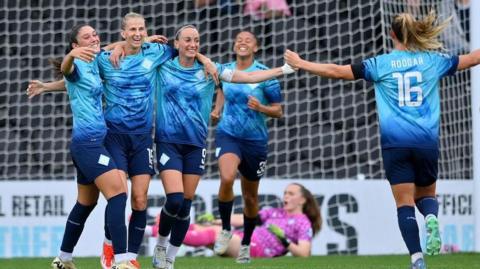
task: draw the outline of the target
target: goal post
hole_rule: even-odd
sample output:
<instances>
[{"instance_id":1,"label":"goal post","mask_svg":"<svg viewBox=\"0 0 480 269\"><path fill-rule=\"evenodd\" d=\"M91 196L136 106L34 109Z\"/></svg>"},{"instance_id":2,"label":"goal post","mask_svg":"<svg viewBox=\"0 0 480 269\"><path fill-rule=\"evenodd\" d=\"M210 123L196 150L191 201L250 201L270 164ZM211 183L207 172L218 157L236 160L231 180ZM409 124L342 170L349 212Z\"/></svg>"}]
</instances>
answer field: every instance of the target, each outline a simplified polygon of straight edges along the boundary
<instances>
[{"instance_id":1,"label":"goal post","mask_svg":"<svg viewBox=\"0 0 480 269\"><path fill-rule=\"evenodd\" d=\"M475 222L475 251L480 253L480 65L471 70L471 85L472 119L473 155L473 169L474 191L474 209L473 207ZM480 25L480 6L480 1L471 1L470 12L470 27L471 31L470 35L471 39L471 50L480 49L480 32L477 27Z\"/></svg>"}]
</instances>

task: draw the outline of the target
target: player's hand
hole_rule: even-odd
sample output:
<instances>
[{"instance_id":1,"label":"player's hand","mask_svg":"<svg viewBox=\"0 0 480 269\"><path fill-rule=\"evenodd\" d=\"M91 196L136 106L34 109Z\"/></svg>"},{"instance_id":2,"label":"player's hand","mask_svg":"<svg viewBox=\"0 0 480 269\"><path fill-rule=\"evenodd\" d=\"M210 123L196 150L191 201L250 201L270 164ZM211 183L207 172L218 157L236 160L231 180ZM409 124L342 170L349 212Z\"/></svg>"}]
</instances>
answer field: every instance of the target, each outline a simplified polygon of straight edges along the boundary
<instances>
[{"instance_id":1,"label":"player's hand","mask_svg":"<svg viewBox=\"0 0 480 269\"><path fill-rule=\"evenodd\" d=\"M118 69L120 66L120 62L123 57L124 57L125 53L122 45L117 45L111 52L109 59L113 66Z\"/></svg>"},{"instance_id":2,"label":"player's hand","mask_svg":"<svg viewBox=\"0 0 480 269\"><path fill-rule=\"evenodd\" d=\"M289 50L286 50L285 54L284 55L284 61L294 69L297 70L300 68L302 59L300 57L297 53Z\"/></svg>"},{"instance_id":3,"label":"player's hand","mask_svg":"<svg viewBox=\"0 0 480 269\"><path fill-rule=\"evenodd\" d=\"M94 60L97 50L93 49L95 48L87 47L78 47L73 49L72 49L69 54L71 56L78 59L82 60L86 62L91 62Z\"/></svg>"},{"instance_id":4,"label":"player's hand","mask_svg":"<svg viewBox=\"0 0 480 269\"><path fill-rule=\"evenodd\" d=\"M219 85L219 76L218 71L216 65L211 62L205 65L204 66L204 70L206 79L208 79L208 76L211 75L213 79L214 80L216 85Z\"/></svg>"},{"instance_id":5,"label":"player's hand","mask_svg":"<svg viewBox=\"0 0 480 269\"><path fill-rule=\"evenodd\" d=\"M248 102L247 104L248 108L249 108L256 111L261 112L261 109L262 105L258 99L253 96L249 95L248 98Z\"/></svg>"},{"instance_id":6,"label":"player's hand","mask_svg":"<svg viewBox=\"0 0 480 269\"><path fill-rule=\"evenodd\" d=\"M42 81L37 80L33 80L31 81L30 81L28 86L26 90L26 93L29 99L33 98L33 97L42 93L47 90L47 89Z\"/></svg>"},{"instance_id":7,"label":"player's hand","mask_svg":"<svg viewBox=\"0 0 480 269\"><path fill-rule=\"evenodd\" d=\"M204 223L202 224L208 223L212 223L215 219L214 215L211 213L207 213L200 215L196 218L196 222L199 223Z\"/></svg>"},{"instance_id":8,"label":"player's hand","mask_svg":"<svg viewBox=\"0 0 480 269\"><path fill-rule=\"evenodd\" d=\"M215 124L220 120L221 115L220 111L214 109L211 113L210 116L212 123Z\"/></svg>"},{"instance_id":9,"label":"player's hand","mask_svg":"<svg viewBox=\"0 0 480 269\"><path fill-rule=\"evenodd\" d=\"M153 35L145 38L145 40L146 42L157 43L165 44L168 43L168 38L162 35Z\"/></svg>"},{"instance_id":10,"label":"player's hand","mask_svg":"<svg viewBox=\"0 0 480 269\"><path fill-rule=\"evenodd\" d=\"M274 235L280 240L285 239L285 234L283 230L278 226L274 224L270 224L268 227L268 231Z\"/></svg>"}]
</instances>

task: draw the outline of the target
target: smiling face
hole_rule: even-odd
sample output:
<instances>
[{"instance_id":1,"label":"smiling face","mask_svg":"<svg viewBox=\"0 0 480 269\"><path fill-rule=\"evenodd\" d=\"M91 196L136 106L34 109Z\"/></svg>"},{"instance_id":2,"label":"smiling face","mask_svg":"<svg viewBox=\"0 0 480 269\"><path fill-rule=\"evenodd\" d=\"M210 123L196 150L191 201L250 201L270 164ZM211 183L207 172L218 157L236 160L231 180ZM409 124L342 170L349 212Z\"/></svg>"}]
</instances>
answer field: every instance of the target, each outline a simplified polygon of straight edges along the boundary
<instances>
[{"instance_id":1,"label":"smiling face","mask_svg":"<svg viewBox=\"0 0 480 269\"><path fill-rule=\"evenodd\" d=\"M189 28L182 29L178 34L178 38L175 42L175 47L178 49L180 58L190 59L194 59L199 49L200 39L198 31L194 28L187 27Z\"/></svg>"},{"instance_id":2,"label":"smiling face","mask_svg":"<svg viewBox=\"0 0 480 269\"><path fill-rule=\"evenodd\" d=\"M140 17L132 17L125 20L123 31L120 33L130 47L133 49L139 49L142 45L146 36L147 38L147 32L144 19Z\"/></svg>"},{"instance_id":3,"label":"smiling face","mask_svg":"<svg viewBox=\"0 0 480 269\"><path fill-rule=\"evenodd\" d=\"M74 48L81 47L89 47L93 48L97 52L101 51L100 50L100 39L96 31L93 27L87 25L80 28L75 38L76 39L76 43L72 43L72 47Z\"/></svg>"},{"instance_id":4,"label":"smiling face","mask_svg":"<svg viewBox=\"0 0 480 269\"><path fill-rule=\"evenodd\" d=\"M284 205L283 207L287 212L292 213L302 213L303 207L306 201L305 197L303 196L301 191L301 187L295 184L291 184L286 187L284 194L283 201Z\"/></svg>"},{"instance_id":5,"label":"smiling face","mask_svg":"<svg viewBox=\"0 0 480 269\"><path fill-rule=\"evenodd\" d=\"M246 57L253 57L254 55L258 50L257 40L253 34L249 32L243 31L245 32L241 32L236 36L234 46L234 52L235 52L237 56Z\"/></svg>"}]
</instances>

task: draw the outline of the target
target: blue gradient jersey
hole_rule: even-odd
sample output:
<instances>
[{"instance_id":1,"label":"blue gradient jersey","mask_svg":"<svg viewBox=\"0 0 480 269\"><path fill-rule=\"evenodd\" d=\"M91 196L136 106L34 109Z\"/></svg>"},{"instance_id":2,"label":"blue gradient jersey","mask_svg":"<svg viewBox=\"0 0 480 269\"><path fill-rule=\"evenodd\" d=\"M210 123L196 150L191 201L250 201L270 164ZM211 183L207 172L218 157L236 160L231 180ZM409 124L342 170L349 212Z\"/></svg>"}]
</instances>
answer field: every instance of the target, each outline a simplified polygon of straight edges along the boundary
<instances>
[{"instance_id":1,"label":"blue gradient jersey","mask_svg":"<svg viewBox=\"0 0 480 269\"><path fill-rule=\"evenodd\" d=\"M102 107L102 96L104 88L99 73L97 61L98 57L93 62L88 63L78 59L74 59L74 71L65 77L65 84L70 102L73 118L72 142L81 143L90 143L94 142L102 143L107 130L105 123Z\"/></svg>"},{"instance_id":2,"label":"blue gradient jersey","mask_svg":"<svg viewBox=\"0 0 480 269\"><path fill-rule=\"evenodd\" d=\"M394 50L393 52L365 60L360 68L352 67L356 78L362 78L375 83L375 94L380 125L382 148L402 147L438 149L439 143L440 102L439 91L439 81L443 76L455 74L458 63L458 56L450 56L434 52L414 52Z\"/></svg>"},{"instance_id":3,"label":"blue gradient jersey","mask_svg":"<svg viewBox=\"0 0 480 269\"><path fill-rule=\"evenodd\" d=\"M157 67L171 58L175 51L167 45L155 43L144 43L139 53L127 56L122 59L119 69L114 68L109 60L110 52L104 52L100 54L99 65L100 71L105 83L105 99L106 103L105 112L105 119L110 132L114 133L133 134L150 133L153 125L153 92L156 86L157 74Z\"/></svg>"},{"instance_id":4,"label":"blue gradient jersey","mask_svg":"<svg viewBox=\"0 0 480 269\"><path fill-rule=\"evenodd\" d=\"M159 70L159 85L157 92L156 126L155 139L156 142L162 142L192 145L205 148L208 131L208 126L209 118L212 107L212 102L215 86L213 79L206 79L204 73L204 67L196 61L193 66L188 68L180 65L177 57L162 65ZM221 65L217 64L218 73L222 73L223 69Z\"/></svg>"},{"instance_id":5,"label":"blue gradient jersey","mask_svg":"<svg viewBox=\"0 0 480 269\"><path fill-rule=\"evenodd\" d=\"M223 113L217 128L217 132L224 132L231 136L241 139L268 142L268 131L266 123L266 115L251 109L247 107L248 100L248 96L252 96L258 99L264 106L273 103L281 103L282 99L279 82L275 79L262 82L261 83L243 84L229 83L223 82L223 89L225 100ZM270 69L255 60L252 65L246 69L241 71L250 72L260 70L265 70ZM225 68L235 70L236 68L236 62L232 62L224 65Z\"/></svg>"}]
</instances>

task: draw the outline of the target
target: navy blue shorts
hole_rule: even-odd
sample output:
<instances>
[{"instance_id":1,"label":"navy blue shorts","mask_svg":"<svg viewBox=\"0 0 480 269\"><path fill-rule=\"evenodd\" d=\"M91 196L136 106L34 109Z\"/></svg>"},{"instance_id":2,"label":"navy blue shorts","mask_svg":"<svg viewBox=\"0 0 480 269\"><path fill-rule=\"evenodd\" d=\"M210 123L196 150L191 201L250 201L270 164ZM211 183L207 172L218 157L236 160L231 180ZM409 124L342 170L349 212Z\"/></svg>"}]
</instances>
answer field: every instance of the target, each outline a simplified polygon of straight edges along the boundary
<instances>
[{"instance_id":1,"label":"navy blue shorts","mask_svg":"<svg viewBox=\"0 0 480 269\"><path fill-rule=\"evenodd\" d=\"M201 147L191 145L170 143L162 142L157 142L156 145L157 159L157 163L159 172L166 170L175 170L179 171L183 174L203 175L205 169L206 153L206 149Z\"/></svg>"},{"instance_id":2,"label":"navy blue shorts","mask_svg":"<svg viewBox=\"0 0 480 269\"><path fill-rule=\"evenodd\" d=\"M105 146L111 154L119 170L125 171L129 177L145 174L155 175L153 148L153 142L151 134L121 134L108 132L105 138Z\"/></svg>"},{"instance_id":3,"label":"navy blue shorts","mask_svg":"<svg viewBox=\"0 0 480 269\"><path fill-rule=\"evenodd\" d=\"M404 183L413 183L417 186L423 187L428 186L436 182L438 174L438 168L439 150L437 149L400 148L390 148L382 150L383 162L387 178L392 186L393 185Z\"/></svg>"},{"instance_id":4,"label":"navy blue shorts","mask_svg":"<svg viewBox=\"0 0 480 269\"><path fill-rule=\"evenodd\" d=\"M77 171L77 183L84 185L92 184L96 178L104 173L117 168L116 164L110 153L106 149L103 144L99 143L91 144L79 144L72 142L70 146L70 150L72 159Z\"/></svg>"},{"instance_id":5,"label":"navy blue shorts","mask_svg":"<svg viewBox=\"0 0 480 269\"><path fill-rule=\"evenodd\" d=\"M215 155L218 158L226 153L232 153L238 156L240 160L240 163L238 169L241 174L247 179L253 181L258 181L264 175L266 168L268 145L262 141L261 142L238 139L222 132L217 132L215 139L216 148Z\"/></svg>"}]
</instances>

